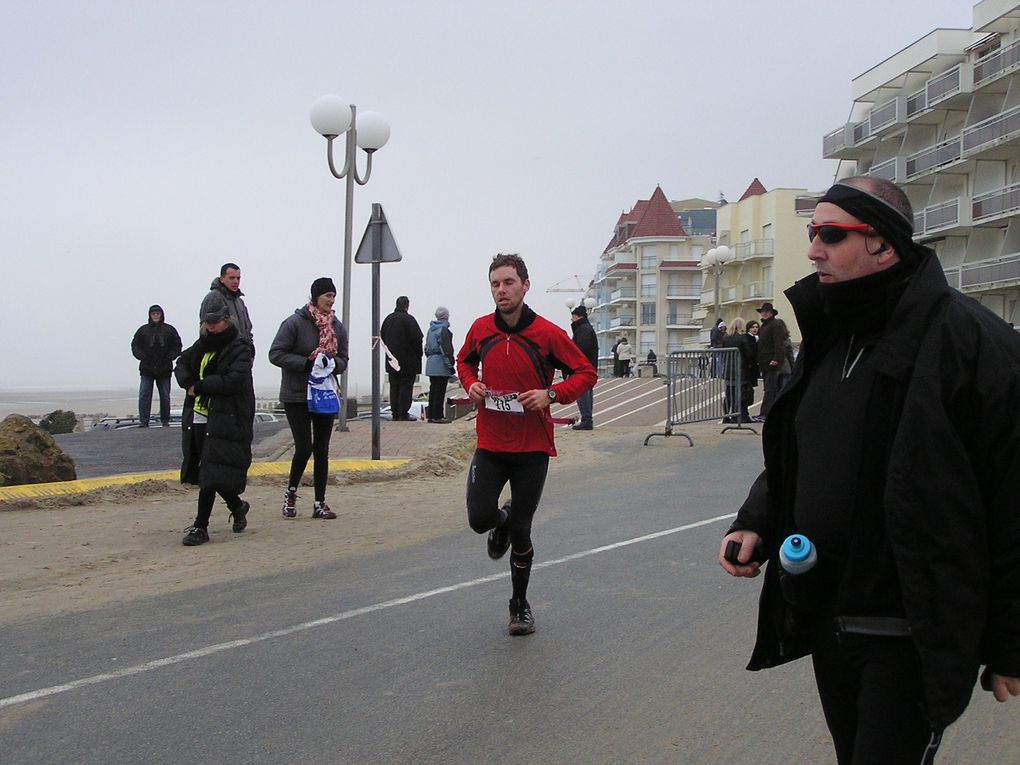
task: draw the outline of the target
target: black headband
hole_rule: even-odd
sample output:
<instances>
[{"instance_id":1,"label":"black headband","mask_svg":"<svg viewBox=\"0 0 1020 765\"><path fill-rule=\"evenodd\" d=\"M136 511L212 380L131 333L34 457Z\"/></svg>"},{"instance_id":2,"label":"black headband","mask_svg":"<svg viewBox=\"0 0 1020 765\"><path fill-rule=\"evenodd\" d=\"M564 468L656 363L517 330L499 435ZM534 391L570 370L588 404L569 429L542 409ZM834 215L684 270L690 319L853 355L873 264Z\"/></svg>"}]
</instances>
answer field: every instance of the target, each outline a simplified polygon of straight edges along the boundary
<instances>
[{"instance_id":1,"label":"black headband","mask_svg":"<svg viewBox=\"0 0 1020 765\"><path fill-rule=\"evenodd\" d=\"M833 185L819 201L833 204L870 226L903 258L910 257L913 246L913 221L905 217L901 212L884 200L859 188L841 183Z\"/></svg>"}]
</instances>

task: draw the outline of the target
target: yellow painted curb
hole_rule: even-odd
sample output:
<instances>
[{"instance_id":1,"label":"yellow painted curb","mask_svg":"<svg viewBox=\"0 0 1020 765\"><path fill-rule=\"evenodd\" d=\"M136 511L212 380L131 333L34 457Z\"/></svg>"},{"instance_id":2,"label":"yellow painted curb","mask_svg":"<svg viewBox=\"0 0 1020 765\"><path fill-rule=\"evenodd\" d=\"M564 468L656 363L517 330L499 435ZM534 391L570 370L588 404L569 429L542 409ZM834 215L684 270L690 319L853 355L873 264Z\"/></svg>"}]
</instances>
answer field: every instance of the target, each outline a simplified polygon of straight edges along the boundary
<instances>
[{"instance_id":1,"label":"yellow painted curb","mask_svg":"<svg viewBox=\"0 0 1020 765\"><path fill-rule=\"evenodd\" d=\"M71 481L56 482L0 487L0 501L78 494L105 488L135 484L145 481L180 481L180 470L165 471L83 479ZM407 464L410 460L406 458L376 460L358 459L338 459L329 461L329 468L334 471L371 471L392 469ZM261 462L252 464L248 471L248 476L289 475L290 462Z\"/></svg>"}]
</instances>

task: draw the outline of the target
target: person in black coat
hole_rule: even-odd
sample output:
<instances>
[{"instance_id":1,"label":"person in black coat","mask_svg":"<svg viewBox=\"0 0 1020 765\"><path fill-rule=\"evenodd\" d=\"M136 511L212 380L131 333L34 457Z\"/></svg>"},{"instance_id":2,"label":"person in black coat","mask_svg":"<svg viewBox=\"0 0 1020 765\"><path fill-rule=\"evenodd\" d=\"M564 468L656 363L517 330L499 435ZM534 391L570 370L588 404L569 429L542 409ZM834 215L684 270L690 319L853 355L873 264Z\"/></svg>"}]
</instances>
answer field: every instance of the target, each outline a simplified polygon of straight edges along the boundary
<instances>
[{"instance_id":1,"label":"person in black coat","mask_svg":"<svg viewBox=\"0 0 1020 765\"><path fill-rule=\"evenodd\" d=\"M344 372L348 365L348 333L333 311L337 291L330 277L321 277L312 282L309 303L295 310L280 326L269 351L269 362L281 368L280 400L283 404L294 441L294 451L282 511L283 518L295 518L297 514L296 503L298 487L310 456L313 460L314 499L312 517L319 519L334 519L338 516L325 501L328 473L329 449L335 415L309 412L308 384L313 365L332 362L331 373L316 375L325 378L332 377L335 389L335 378Z\"/></svg>"},{"instance_id":2,"label":"person in black coat","mask_svg":"<svg viewBox=\"0 0 1020 765\"><path fill-rule=\"evenodd\" d=\"M755 339L746 333L743 319L738 317L728 325L726 333L720 342L721 348L737 348L739 352L735 359L731 353L726 363L725 388L725 412L724 423L746 423L752 421L747 409L753 402L753 389L757 381L757 351Z\"/></svg>"},{"instance_id":3,"label":"person in black coat","mask_svg":"<svg viewBox=\"0 0 1020 765\"><path fill-rule=\"evenodd\" d=\"M586 357L593 368L598 369L598 341L597 336L589 321L586 307L582 303L571 310L571 328L573 341ZM577 399L579 414L579 421L571 429L578 430L593 430L593 390L589 389Z\"/></svg>"},{"instance_id":4,"label":"person in black coat","mask_svg":"<svg viewBox=\"0 0 1020 765\"><path fill-rule=\"evenodd\" d=\"M246 487L247 471L251 462L255 400L252 376L254 350L251 342L240 334L230 318L226 300L212 290L203 301L200 311L201 333L195 344L182 352L174 371L178 383L187 393L183 414L181 483L196 484L199 488L197 516L182 541L187 547L209 542L208 527L216 493L227 503L234 533L246 529L249 504L240 497Z\"/></svg>"},{"instance_id":5,"label":"person in black coat","mask_svg":"<svg viewBox=\"0 0 1020 765\"><path fill-rule=\"evenodd\" d=\"M181 338L174 327L165 323L165 314L160 305L152 305L149 309L149 317L147 323L138 328L132 340L131 347L134 357L139 360L140 381L138 403L140 427L148 427L150 418L153 384L157 387L160 403L160 419L163 427L168 427L170 423L171 398L170 381L175 359L180 355L182 348Z\"/></svg>"},{"instance_id":6,"label":"person in black coat","mask_svg":"<svg viewBox=\"0 0 1020 765\"><path fill-rule=\"evenodd\" d=\"M389 352L398 361L395 366L387 354L386 369L389 378L392 419L396 421L408 421L414 383L422 367L422 350L423 332L414 317L408 313L409 299L405 296L399 296L396 301L395 310L383 320L380 330L380 335Z\"/></svg>"},{"instance_id":7,"label":"person in black coat","mask_svg":"<svg viewBox=\"0 0 1020 765\"><path fill-rule=\"evenodd\" d=\"M810 654L822 707L840 763L930 763L945 728L966 710L977 680L1001 702L1020 695L1020 425L1020 337L988 309L949 286L935 252L913 242L913 212L908 198L896 185L878 178L856 177L834 184L818 202L809 229L808 257L816 271L785 290L804 338L788 386L779 393L762 433L765 470L757 477L719 549L719 562L731 576L754 577L764 568L756 643L747 669L774 667ZM819 559L811 572L782 575L778 552L789 534L797 532L812 540Z\"/></svg>"}]
</instances>

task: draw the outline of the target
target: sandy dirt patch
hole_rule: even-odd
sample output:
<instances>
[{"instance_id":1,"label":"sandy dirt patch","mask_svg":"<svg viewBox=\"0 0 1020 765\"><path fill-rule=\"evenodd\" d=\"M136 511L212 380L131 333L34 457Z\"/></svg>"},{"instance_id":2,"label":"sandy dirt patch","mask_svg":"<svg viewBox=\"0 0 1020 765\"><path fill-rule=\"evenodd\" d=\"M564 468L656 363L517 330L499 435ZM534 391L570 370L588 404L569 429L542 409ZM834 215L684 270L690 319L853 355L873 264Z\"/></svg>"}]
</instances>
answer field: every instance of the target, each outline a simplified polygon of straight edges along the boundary
<instances>
[{"instance_id":1,"label":"sandy dirt patch","mask_svg":"<svg viewBox=\"0 0 1020 765\"><path fill-rule=\"evenodd\" d=\"M311 519L311 487L300 490L298 519L285 521L280 514L283 488L277 478L253 478L244 496L251 505L249 528L241 534L232 533L225 506L218 499L210 526L211 542L193 549L180 545L184 530L193 521L198 490L173 483L149 482L72 497L0 504L0 623L11 623L56 614L89 610L139 598L280 571L291 571L420 543L430 538L467 529L464 502L467 469L474 444L474 431L465 429L438 443L434 452L393 471L333 474L327 497L339 517L335 522ZM605 450L628 450L639 446L648 429L607 429L593 433L557 433L558 460L569 460L572 465L604 466ZM695 436L699 449L718 439L718 426L700 425ZM673 437L668 449L688 448Z\"/></svg>"}]
</instances>

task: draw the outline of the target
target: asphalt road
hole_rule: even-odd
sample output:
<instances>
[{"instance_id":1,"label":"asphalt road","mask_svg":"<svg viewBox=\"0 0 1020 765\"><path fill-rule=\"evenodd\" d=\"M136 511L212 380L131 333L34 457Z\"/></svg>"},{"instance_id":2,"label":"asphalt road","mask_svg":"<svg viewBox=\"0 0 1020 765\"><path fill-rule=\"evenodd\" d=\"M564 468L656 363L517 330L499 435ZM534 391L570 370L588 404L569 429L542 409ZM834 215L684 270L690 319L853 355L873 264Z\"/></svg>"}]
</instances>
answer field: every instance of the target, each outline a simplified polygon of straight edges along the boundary
<instances>
[{"instance_id":1,"label":"asphalt road","mask_svg":"<svg viewBox=\"0 0 1020 765\"><path fill-rule=\"evenodd\" d=\"M507 564L486 559L483 539L467 530L412 549L383 552L287 576L267 571L260 578L131 603L107 610L0 627L0 763L13 763L544 763L821 763L834 761L805 661L760 674L742 670L751 647L758 582L731 580L714 562L719 538L760 464L759 439L736 433L717 446L687 447L681 438L629 443L620 434L595 432L604 453L604 470L593 476L591 467L555 459L535 527L537 562L530 593L539 629L535 635L519 639L506 636ZM965 719L949 731L940 763L1020 763L1017 705L998 705L979 693Z\"/></svg>"}]
</instances>

